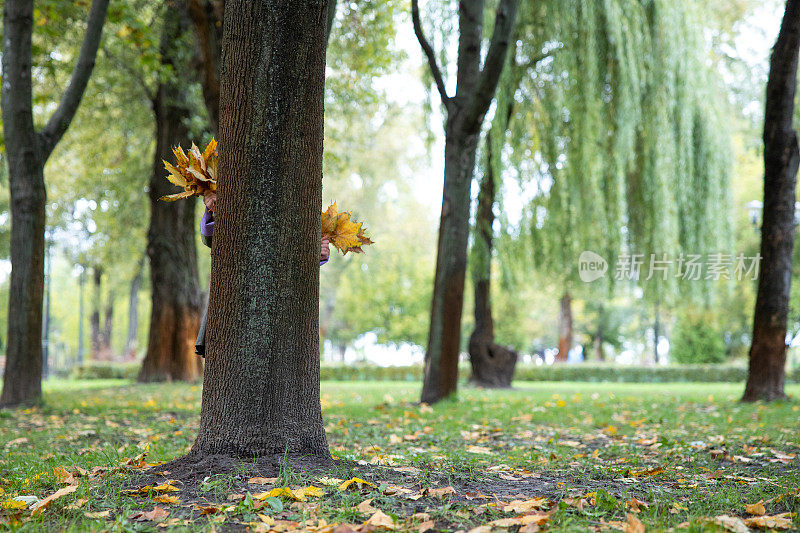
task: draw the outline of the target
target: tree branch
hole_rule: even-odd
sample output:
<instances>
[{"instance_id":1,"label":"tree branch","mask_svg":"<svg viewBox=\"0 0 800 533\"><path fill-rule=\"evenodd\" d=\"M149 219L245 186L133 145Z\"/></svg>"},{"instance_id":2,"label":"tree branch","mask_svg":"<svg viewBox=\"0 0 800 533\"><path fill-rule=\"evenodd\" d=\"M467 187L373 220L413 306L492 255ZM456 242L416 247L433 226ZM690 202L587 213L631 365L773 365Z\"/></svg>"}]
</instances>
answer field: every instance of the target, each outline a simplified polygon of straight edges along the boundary
<instances>
[{"instance_id":1,"label":"tree branch","mask_svg":"<svg viewBox=\"0 0 800 533\"><path fill-rule=\"evenodd\" d=\"M108 7L109 0L93 0L89 15L86 31L77 62L73 70L71 78L67 87L56 110L38 136L42 161L44 163L69 126L77 110L94 66Z\"/></svg>"},{"instance_id":2,"label":"tree branch","mask_svg":"<svg viewBox=\"0 0 800 533\"><path fill-rule=\"evenodd\" d=\"M500 76L505 65L510 39L515 21L518 4L518 0L500 0L496 13L494 28L488 51L480 75L475 93L466 109L463 124L466 131L473 132L480 128L480 122L491 104Z\"/></svg>"},{"instance_id":3,"label":"tree branch","mask_svg":"<svg viewBox=\"0 0 800 533\"><path fill-rule=\"evenodd\" d=\"M425 37L421 26L419 13L418 0L411 0L412 20L415 34L427 58L431 73L433 76L444 106L449 109L450 105L450 98L446 92L442 74L436 61L434 51L432 47Z\"/></svg>"}]
</instances>

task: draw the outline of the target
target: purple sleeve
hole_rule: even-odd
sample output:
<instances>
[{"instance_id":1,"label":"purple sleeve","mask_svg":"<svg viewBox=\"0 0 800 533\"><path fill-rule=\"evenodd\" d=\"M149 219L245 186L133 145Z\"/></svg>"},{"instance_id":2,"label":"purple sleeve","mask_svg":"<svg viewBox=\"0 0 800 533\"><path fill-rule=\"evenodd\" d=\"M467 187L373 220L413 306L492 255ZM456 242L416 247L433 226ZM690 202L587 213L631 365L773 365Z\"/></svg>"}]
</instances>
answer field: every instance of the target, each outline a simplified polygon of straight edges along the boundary
<instances>
[{"instance_id":1,"label":"purple sleeve","mask_svg":"<svg viewBox=\"0 0 800 533\"><path fill-rule=\"evenodd\" d=\"M214 222L213 217L210 211L206 207L200 223L200 230L202 236L208 237L213 237Z\"/></svg>"}]
</instances>

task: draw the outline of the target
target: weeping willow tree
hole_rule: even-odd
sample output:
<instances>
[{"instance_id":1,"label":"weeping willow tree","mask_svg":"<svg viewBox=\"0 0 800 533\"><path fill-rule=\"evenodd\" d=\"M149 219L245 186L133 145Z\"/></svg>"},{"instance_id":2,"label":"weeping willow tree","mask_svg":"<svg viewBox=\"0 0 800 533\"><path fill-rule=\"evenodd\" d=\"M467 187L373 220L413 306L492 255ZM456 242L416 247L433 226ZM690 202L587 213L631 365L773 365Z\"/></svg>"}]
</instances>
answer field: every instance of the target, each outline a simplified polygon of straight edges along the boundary
<instances>
[{"instance_id":1,"label":"weeping willow tree","mask_svg":"<svg viewBox=\"0 0 800 533\"><path fill-rule=\"evenodd\" d=\"M486 157L507 174L516 174L530 193L519 227L506 230L513 236L513 252L502 251L546 271L563 288L561 324L571 324L571 295L611 290L614 280L642 286L647 301L655 305L675 294L710 297L710 286L703 279L677 284L684 272L676 270L689 255L730 249L728 212L729 140L720 124L721 110L715 102L723 100L708 66L695 4L659 0L551 0L530 5L520 11L518 29L520 36L513 63L524 67L500 86ZM587 284L578 280L578 258L583 250L593 251L607 260L609 269L603 281ZM565 358L571 343L571 327L562 327L558 358ZM477 285L480 250L478 236L473 251L473 276ZM506 119L501 112L503 101L512 102L513 110ZM649 280L651 256L656 262Z\"/></svg>"}]
</instances>

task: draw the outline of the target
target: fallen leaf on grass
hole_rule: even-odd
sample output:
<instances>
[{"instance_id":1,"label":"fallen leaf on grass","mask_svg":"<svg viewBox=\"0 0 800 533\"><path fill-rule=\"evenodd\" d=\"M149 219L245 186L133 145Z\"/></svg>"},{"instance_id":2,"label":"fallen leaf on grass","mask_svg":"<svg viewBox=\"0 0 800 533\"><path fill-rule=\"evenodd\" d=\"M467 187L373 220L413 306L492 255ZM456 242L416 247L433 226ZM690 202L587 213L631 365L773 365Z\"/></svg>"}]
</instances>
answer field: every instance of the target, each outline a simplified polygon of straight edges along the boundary
<instances>
[{"instance_id":1,"label":"fallen leaf on grass","mask_svg":"<svg viewBox=\"0 0 800 533\"><path fill-rule=\"evenodd\" d=\"M344 482L343 481L342 479L326 477L322 477L317 479L317 482L324 485L329 486L335 485L339 485Z\"/></svg>"},{"instance_id":2,"label":"fallen leaf on grass","mask_svg":"<svg viewBox=\"0 0 800 533\"><path fill-rule=\"evenodd\" d=\"M76 484L73 473L69 471L62 467L58 466L52 468L54 476L59 483Z\"/></svg>"},{"instance_id":3,"label":"fallen leaf on grass","mask_svg":"<svg viewBox=\"0 0 800 533\"><path fill-rule=\"evenodd\" d=\"M649 508L649 503L639 500L635 496L625 502L626 506L631 512L635 513L639 513L641 510L641 508Z\"/></svg>"},{"instance_id":4,"label":"fallen leaf on grass","mask_svg":"<svg viewBox=\"0 0 800 533\"><path fill-rule=\"evenodd\" d=\"M763 504L763 499L758 502L753 504L747 504L745 507L747 513L753 515L760 516L766 514L766 510Z\"/></svg>"},{"instance_id":5,"label":"fallen leaf on grass","mask_svg":"<svg viewBox=\"0 0 800 533\"><path fill-rule=\"evenodd\" d=\"M166 518L169 514L169 512L162 508L155 506L153 510L148 512L140 511L133 514L129 517L131 520L142 521L154 521L158 522Z\"/></svg>"},{"instance_id":6,"label":"fallen leaf on grass","mask_svg":"<svg viewBox=\"0 0 800 533\"><path fill-rule=\"evenodd\" d=\"M457 491L451 486L446 487L438 488L427 488L422 491L422 496L431 496L440 498L444 498L450 496L455 496Z\"/></svg>"},{"instance_id":7,"label":"fallen leaf on grass","mask_svg":"<svg viewBox=\"0 0 800 533\"><path fill-rule=\"evenodd\" d=\"M363 524L367 526L377 527L381 527L389 529L396 529L397 527L391 517L379 510L378 510Z\"/></svg>"},{"instance_id":8,"label":"fallen leaf on grass","mask_svg":"<svg viewBox=\"0 0 800 533\"><path fill-rule=\"evenodd\" d=\"M550 517L550 513L536 513L512 518L507 518L499 519L489 522L488 526L506 528L517 526L526 526L532 524L538 526L547 522Z\"/></svg>"},{"instance_id":9,"label":"fallen leaf on grass","mask_svg":"<svg viewBox=\"0 0 800 533\"><path fill-rule=\"evenodd\" d=\"M515 500L511 502L503 508L503 512L512 512L520 514L549 507L550 503L548 499L544 497L540 497L528 500Z\"/></svg>"},{"instance_id":10,"label":"fallen leaf on grass","mask_svg":"<svg viewBox=\"0 0 800 533\"><path fill-rule=\"evenodd\" d=\"M417 529L418 533L424 533L435 528L435 522L432 520L428 520L420 524Z\"/></svg>"},{"instance_id":11,"label":"fallen leaf on grass","mask_svg":"<svg viewBox=\"0 0 800 533\"><path fill-rule=\"evenodd\" d=\"M18 499L10 499L2 502L0 505L1 508L15 510L28 508L29 503L23 500Z\"/></svg>"},{"instance_id":12,"label":"fallen leaf on grass","mask_svg":"<svg viewBox=\"0 0 800 533\"><path fill-rule=\"evenodd\" d=\"M24 444L28 442L28 438L22 437L23 438L18 438L10 441L6 443L5 448L7 451L12 447L17 445Z\"/></svg>"},{"instance_id":13,"label":"fallen leaf on grass","mask_svg":"<svg viewBox=\"0 0 800 533\"><path fill-rule=\"evenodd\" d=\"M264 523L268 525L273 525L275 524L275 520L271 516L263 514L258 514L259 519Z\"/></svg>"},{"instance_id":14,"label":"fallen leaf on grass","mask_svg":"<svg viewBox=\"0 0 800 533\"><path fill-rule=\"evenodd\" d=\"M758 528L782 530L787 530L792 528L792 513L783 513L779 515L769 516L761 516L744 519L744 524L749 527L754 528Z\"/></svg>"},{"instance_id":15,"label":"fallen leaf on grass","mask_svg":"<svg viewBox=\"0 0 800 533\"><path fill-rule=\"evenodd\" d=\"M181 500L176 496L164 495L154 496L153 500L154 502L163 503L174 505L180 504Z\"/></svg>"},{"instance_id":16,"label":"fallen leaf on grass","mask_svg":"<svg viewBox=\"0 0 800 533\"><path fill-rule=\"evenodd\" d=\"M171 518L158 523L157 527L161 528L165 528L180 525L188 525L189 521L184 519L176 518Z\"/></svg>"},{"instance_id":17,"label":"fallen leaf on grass","mask_svg":"<svg viewBox=\"0 0 800 533\"><path fill-rule=\"evenodd\" d=\"M175 492L181 490L168 482L157 486L147 485L134 489L124 489L122 492L126 494L130 494L134 495L139 494L144 494L146 495L154 492L157 493L162 493Z\"/></svg>"},{"instance_id":18,"label":"fallen leaf on grass","mask_svg":"<svg viewBox=\"0 0 800 533\"><path fill-rule=\"evenodd\" d=\"M360 513L365 514L371 515L375 513L375 512L379 510L371 505L373 499L366 499L356 506L356 508Z\"/></svg>"},{"instance_id":19,"label":"fallen leaf on grass","mask_svg":"<svg viewBox=\"0 0 800 533\"><path fill-rule=\"evenodd\" d=\"M749 529L740 518L727 515L721 515L714 518L713 521L727 530L736 533L749 533Z\"/></svg>"},{"instance_id":20,"label":"fallen leaf on grass","mask_svg":"<svg viewBox=\"0 0 800 533\"><path fill-rule=\"evenodd\" d=\"M625 529L625 533L645 533L645 526L635 515L628 513L626 519L627 517L627 526Z\"/></svg>"},{"instance_id":21,"label":"fallen leaf on grass","mask_svg":"<svg viewBox=\"0 0 800 533\"><path fill-rule=\"evenodd\" d=\"M81 508L83 505L87 503L88 499L84 498L81 498L66 506L65 505L65 509L73 510Z\"/></svg>"},{"instance_id":22,"label":"fallen leaf on grass","mask_svg":"<svg viewBox=\"0 0 800 533\"><path fill-rule=\"evenodd\" d=\"M106 511L92 512L84 512L84 516L85 516L90 519L95 519L106 518L110 516L110 510L104 510Z\"/></svg>"},{"instance_id":23,"label":"fallen leaf on grass","mask_svg":"<svg viewBox=\"0 0 800 533\"><path fill-rule=\"evenodd\" d=\"M470 445L465 448L465 452L466 451L470 453L483 454L490 454L492 453L491 449L482 446Z\"/></svg>"},{"instance_id":24,"label":"fallen leaf on grass","mask_svg":"<svg viewBox=\"0 0 800 533\"><path fill-rule=\"evenodd\" d=\"M277 481L277 477L268 478L264 477L254 477L247 480L248 484L273 484Z\"/></svg>"},{"instance_id":25,"label":"fallen leaf on grass","mask_svg":"<svg viewBox=\"0 0 800 533\"><path fill-rule=\"evenodd\" d=\"M362 486L366 486L377 487L374 483L358 478L354 477L349 480L345 481L339 485L338 490L342 491L346 490L353 485L355 485L359 488L362 488Z\"/></svg>"},{"instance_id":26,"label":"fallen leaf on grass","mask_svg":"<svg viewBox=\"0 0 800 533\"><path fill-rule=\"evenodd\" d=\"M78 485L69 485L71 486L64 487L53 494L38 502L32 507L32 516L38 515L42 512L48 507L51 502L66 495L74 492L78 489Z\"/></svg>"},{"instance_id":27,"label":"fallen leaf on grass","mask_svg":"<svg viewBox=\"0 0 800 533\"><path fill-rule=\"evenodd\" d=\"M174 486L169 483L166 483L155 486L152 490L155 492L175 492L180 490L180 489Z\"/></svg>"},{"instance_id":28,"label":"fallen leaf on grass","mask_svg":"<svg viewBox=\"0 0 800 533\"><path fill-rule=\"evenodd\" d=\"M296 489L292 489L288 487L282 487L274 488L269 491L254 494L253 498L263 501L271 497L284 497L293 499L297 501L306 501L308 497L320 497L323 495L323 491L319 487L311 486Z\"/></svg>"},{"instance_id":29,"label":"fallen leaf on grass","mask_svg":"<svg viewBox=\"0 0 800 533\"><path fill-rule=\"evenodd\" d=\"M195 504L193 508L201 511L201 516L208 515L213 515L223 510L222 507L217 506L213 505L205 505Z\"/></svg>"}]
</instances>

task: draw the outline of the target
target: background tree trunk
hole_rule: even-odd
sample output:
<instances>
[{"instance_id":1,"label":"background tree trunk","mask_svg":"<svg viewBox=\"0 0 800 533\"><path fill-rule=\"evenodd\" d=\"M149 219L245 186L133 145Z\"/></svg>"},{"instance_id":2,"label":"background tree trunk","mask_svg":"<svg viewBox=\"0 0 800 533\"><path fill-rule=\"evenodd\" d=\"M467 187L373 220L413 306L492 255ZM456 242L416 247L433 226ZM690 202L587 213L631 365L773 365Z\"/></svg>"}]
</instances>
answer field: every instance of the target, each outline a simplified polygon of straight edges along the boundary
<instances>
[{"instance_id":1,"label":"background tree trunk","mask_svg":"<svg viewBox=\"0 0 800 533\"><path fill-rule=\"evenodd\" d=\"M573 337L573 324L571 304L571 296L566 290L560 301L559 328L558 351L555 358L555 362L566 362L568 358L568 354L572 347Z\"/></svg>"},{"instance_id":2,"label":"background tree trunk","mask_svg":"<svg viewBox=\"0 0 800 533\"><path fill-rule=\"evenodd\" d=\"M494 325L491 306L491 264L493 241L494 206L496 182L493 157L498 157L493 152L492 135L499 135L500 131L494 132L494 126L488 133L486 142L487 158L485 172L481 179L476 217L473 249L471 261L473 275L475 328L469 339L469 351L472 370L471 380L480 386L498 388L510 387L518 357L517 352L494 342ZM500 111L508 116L510 109Z\"/></svg>"},{"instance_id":3,"label":"background tree trunk","mask_svg":"<svg viewBox=\"0 0 800 533\"><path fill-rule=\"evenodd\" d=\"M417 1L412 0L412 17L415 33L426 56L447 114L445 129L445 164L442 208L440 221L428 343L425 358L425 370L421 401L431 404L456 392L458 377L458 363L461 341L461 323L469 230L470 191L481 124L492 100L504 65L517 9L517 0L501 0L497 8L494 28L489 48L481 69L481 53L483 34L484 4L483 0L462 0L459 4L459 39L457 65L457 84L455 96L449 97L433 50L422 32Z\"/></svg>"},{"instance_id":4,"label":"background tree trunk","mask_svg":"<svg viewBox=\"0 0 800 533\"><path fill-rule=\"evenodd\" d=\"M143 279L144 267L144 256L138 261L136 273L131 282L129 296L128 331L124 356L133 360L136 355L136 351L138 347L137 337L138 333L138 298Z\"/></svg>"},{"instance_id":5,"label":"background tree trunk","mask_svg":"<svg viewBox=\"0 0 800 533\"><path fill-rule=\"evenodd\" d=\"M320 214L321 200L326 1L228 0L226 4L223 55L221 69L219 196L213 245L207 344L207 369L204 380L200 430L188 460L219 454L241 457L305 457L322 463L330 460L320 409L318 319Z\"/></svg>"},{"instance_id":6,"label":"background tree trunk","mask_svg":"<svg viewBox=\"0 0 800 533\"><path fill-rule=\"evenodd\" d=\"M86 33L70 80L55 111L41 131L36 132L33 122L32 93L32 52L33 2L29 0L5 0L3 7L2 84L0 91L4 132L5 154L8 161L11 214L11 270L9 295L8 344L2 394L0 398L0 406L12 406L35 402L41 397L42 359L42 313L44 274L44 245L46 192L43 172L44 164L74 117L94 66L109 0L94 0L90 10Z\"/></svg>"},{"instance_id":7,"label":"background tree trunk","mask_svg":"<svg viewBox=\"0 0 800 533\"><path fill-rule=\"evenodd\" d=\"M101 353L103 344L102 333L100 326L101 310L101 294L103 269L99 266L94 266L92 278L93 282L92 287L92 295L90 319L90 360L95 361L101 360Z\"/></svg>"},{"instance_id":8,"label":"background tree trunk","mask_svg":"<svg viewBox=\"0 0 800 533\"><path fill-rule=\"evenodd\" d=\"M113 312L115 297L115 293L113 289L109 287L105 306L103 332L101 339L102 343L101 348L101 359L108 361L115 359L112 345L113 321Z\"/></svg>"},{"instance_id":9,"label":"background tree trunk","mask_svg":"<svg viewBox=\"0 0 800 533\"><path fill-rule=\"evenodd\" d=\"M149 189L151 212L147 251L150 263L152 300L150 327L147 350L138 378L139 382L180 380L191 381L199 379L202 373L202 360L193 351L200 322L201 300L198 279L197 255L195 237L195 201L163 202L159 198L176 190L166 179L162 161L175 159L170 149L176 145L189 146L187 122L192 113L180 77L179 51L175 47L189 29L189 19L182 2L168 2L161 41L162 63L172 66L176 75L160 84L153 102L157 143Z\"/></svg>"},{"instance_id":10,"label":"background tree trunk","mask_svg":"<svg viewBox=\"0 0 800 533\"><path fill-rule=\"evenodd\" d=\"M793 127L794 102L800 41L800 0L788 0L780 31L772 52L766 95L764 137L764 194L761 248L761 263L754 317L753 338L749 356L749 372L743 401L772 400L785 397L784 387L786 352L786 336L792 266L792 256L795 228L795 187L800 155L796 133Z\"/></svg>"}]
</instances>

